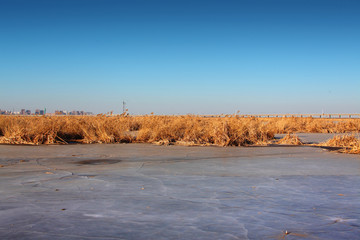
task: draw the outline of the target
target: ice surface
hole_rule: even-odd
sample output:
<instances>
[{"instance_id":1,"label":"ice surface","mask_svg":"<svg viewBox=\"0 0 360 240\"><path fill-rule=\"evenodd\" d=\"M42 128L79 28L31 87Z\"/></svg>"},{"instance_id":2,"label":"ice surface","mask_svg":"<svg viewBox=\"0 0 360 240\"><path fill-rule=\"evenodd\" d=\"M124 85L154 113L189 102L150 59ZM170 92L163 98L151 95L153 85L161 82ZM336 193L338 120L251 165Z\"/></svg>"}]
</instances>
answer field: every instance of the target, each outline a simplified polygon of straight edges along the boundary
<instances>
[{"instance_id":1,"label":"ice surface","mask_svg":"<svg viewBox=\"0 0 360 240\"><path fill-rule=\"evenodd\" d=\"M0 145L0 177L0 239L206 239L360 239L360 156L341 154L310 147L203 147L157 146L141 144L115 144L103 145L18 146Z\"/></svg>"}]
</instances>

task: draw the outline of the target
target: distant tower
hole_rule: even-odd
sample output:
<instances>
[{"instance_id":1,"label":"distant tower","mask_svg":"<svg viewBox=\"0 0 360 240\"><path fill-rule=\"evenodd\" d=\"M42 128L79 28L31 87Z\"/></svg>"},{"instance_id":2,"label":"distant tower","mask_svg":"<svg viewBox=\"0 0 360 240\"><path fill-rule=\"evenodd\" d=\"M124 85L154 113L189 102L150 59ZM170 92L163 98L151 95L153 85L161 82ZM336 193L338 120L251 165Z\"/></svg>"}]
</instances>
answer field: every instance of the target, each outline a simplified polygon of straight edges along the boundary
<instances>
[{"instance_id":1,"label":"distant tower","mask_svg":"<svg viewBox=\"0 0 360 240\"><path fill-rule=\"evenodd\" d=\"M125 113L126 109L126 103L127 102L123 101L123 113Z\"/></svg>"}]
</instances>

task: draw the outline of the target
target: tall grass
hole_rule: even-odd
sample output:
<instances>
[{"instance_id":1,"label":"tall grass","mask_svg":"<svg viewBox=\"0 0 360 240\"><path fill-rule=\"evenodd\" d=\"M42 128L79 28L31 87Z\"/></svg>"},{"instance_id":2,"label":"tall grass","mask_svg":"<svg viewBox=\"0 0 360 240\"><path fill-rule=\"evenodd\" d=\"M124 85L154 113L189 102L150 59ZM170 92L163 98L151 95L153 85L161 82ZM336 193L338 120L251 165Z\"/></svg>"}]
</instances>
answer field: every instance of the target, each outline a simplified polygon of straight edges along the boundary
<instances>
[{"instance_id":1,"label":"tall grass","mask_svg":"<svg viewBox=\"0 0 360 240\"><path fill-rule=\"evenodd\" d=\"M338 147L343 148L339 150L341 152L355 154L360 154L360 139L354 135L344 135L340 136L334 136L333 138L322 144L323 146Z\"/></svg>"},{"instance_id":2,"label":"tall grass","mask_svg":"<svg viewBox=\"0 0 360 240\"><path fill-rule=\"evenodd\" d=\"M335 133L360 132L360 119L348 119L338 120L303 118L241 118L234 116L207 118L194 115L180 116L117 116L107 117L101 116L0 116L0 143L17 144L49 144L77 142L82 143L128 143L132 142L170 144L203 145L234 146L240 146L266 143L274 139L274 134L281 133L310 132L315 133Z\"/></svg>"},{"instance_id":3,"label":"tall grass","mask_svg":"<svg viewBox=\"0 0 360 240\"><path fill-rule=\"evenodd\" d=\"M261 120L229 118L204 118L196 116L182 116L174 117L170 116L114 117L97 116L69 117L48 117L0 116L0 143L25 144L48 144L73 142L90 143L102 143L135 142L149 143L161 141L166 141L170 143L182 142L182 143L206 145L210 144L222 146L241 146L251 144L257 144L271 140L274 136L273 132L267 129L265 124Z\"/></svg>"},{"instance_id":4,"label":"tall grass","mask_svg":"<svg viewBox=\"0 0 360 240\"><path fill-rule=\"evenodd\" d=\"M277 140L277 144L294 145L303 145L303 143L300 139L296 134L287 134L287 135L283 137L283 138L278 141Z\"/></svg>"},{"instance_id":5,"label":"tall grass","mask_svg":"<svg viewBox=\"0 0 360 240\"><path fill-rule=\"evenodd\" d=\"M291 118L272 118L264 119L264 121L267 121L270 129L277 133L297 133L301 132L306 133L339 133L360 132L360 119L328 119L306 118L299 118L293 117Z\"/></svg>"}]
</instances>

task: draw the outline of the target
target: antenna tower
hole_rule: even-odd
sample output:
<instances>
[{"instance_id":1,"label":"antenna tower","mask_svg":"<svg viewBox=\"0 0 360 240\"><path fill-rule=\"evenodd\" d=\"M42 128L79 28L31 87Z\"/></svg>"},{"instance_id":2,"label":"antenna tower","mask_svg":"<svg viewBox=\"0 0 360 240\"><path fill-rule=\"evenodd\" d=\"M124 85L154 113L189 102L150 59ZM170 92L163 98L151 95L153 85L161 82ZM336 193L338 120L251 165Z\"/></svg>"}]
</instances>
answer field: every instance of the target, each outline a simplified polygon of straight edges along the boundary
<instances>
[{"instance_id":1,"label":"antenna tower","mask_svg":"<svg viewBox=\"0 0 360 240\"><path fill-rule=\"evenodd\" d=\"M126 103L127 102L123 101L123 113L125 113L126 109Z\"/></svg>"}]
</instances>

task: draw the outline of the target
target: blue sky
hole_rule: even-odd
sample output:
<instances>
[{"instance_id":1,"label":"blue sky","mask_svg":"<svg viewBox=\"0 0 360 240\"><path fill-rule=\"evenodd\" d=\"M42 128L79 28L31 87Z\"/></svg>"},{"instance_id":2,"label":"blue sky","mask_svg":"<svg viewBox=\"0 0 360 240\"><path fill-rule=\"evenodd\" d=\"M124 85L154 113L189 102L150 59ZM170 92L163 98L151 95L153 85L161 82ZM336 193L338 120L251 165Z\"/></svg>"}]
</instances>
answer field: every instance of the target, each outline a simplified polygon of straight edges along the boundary
<instances>
[{"instance_id":1,"label":"blue sky","mask_svg":"<svg viewBox=\"0 0 360 240\"><path fill-rule=\"evenodd\" d=\"M131 114L146 114L152 112L159 114L210 114L233 113L238 110L242 113L344 113L360 112L360 2L356 0L260 0L208 1L168 0L164 1L136 0L123 1L119 0L0 0L0 109L12 110L46 108L50 111L57 109L91 111L95 113L113 111L117 113L122 110L122 100L126 101Z\"/></svg>"}]
</instances>

